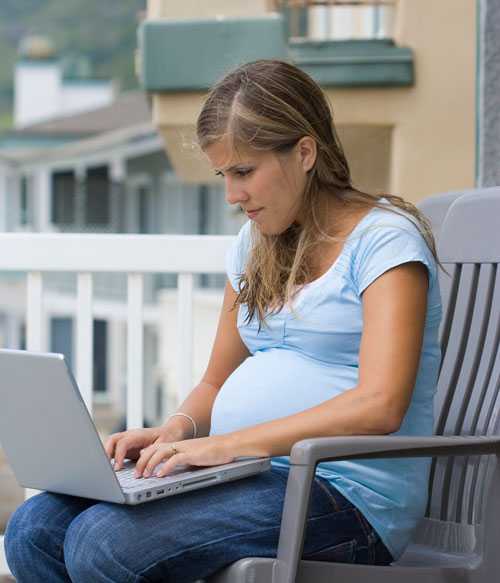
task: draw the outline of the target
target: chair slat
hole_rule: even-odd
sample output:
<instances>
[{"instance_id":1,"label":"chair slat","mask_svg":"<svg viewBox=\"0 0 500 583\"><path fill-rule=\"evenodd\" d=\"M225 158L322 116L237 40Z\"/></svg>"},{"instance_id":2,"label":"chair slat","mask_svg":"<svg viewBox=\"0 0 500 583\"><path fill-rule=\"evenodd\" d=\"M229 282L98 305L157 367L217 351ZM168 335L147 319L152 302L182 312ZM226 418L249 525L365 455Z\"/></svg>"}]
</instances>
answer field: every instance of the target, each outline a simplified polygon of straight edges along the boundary
<instances>
[{"instance_id":1,"label":"chair slat","mask_svg":"<svg viewBox=\"0 0 500 583\"><path fill-rule=\"evenodd\" d=\"M453 378L456 380L450 388L453 394L451 405L443 430L443 434L460 434L462 428L461 426L465 413L470 390L470 376L472 372L468 366L473 355L477 355L479 348L474 342L478 337L478 331L474 324L475 310L483 311L483 307L476 302L476 293L479 275L479 265L464 265L461 274L461 289L467 304L464 308L464 332L462 336L461 348L463 351L461 356L454 364ZM462 369L464 362L467 366L464 372ZM459 293L458 302L462 299Z\"/></svg>"},{"instance_id":2,"label":"chair slat","mask_svg":"<svg viewBox=\"0 0 500 583\"><path fill-rule=\"evenodd\" d=\"M443 359L438 385L438 393L436 397L436 406L439 414L436 418L436 433L442 435L449 429L446 424L452 403L457 380L460 373L460 368L465 351L466 345L465 339L469 332L472 315L472 310L475 293L470 266L466 266L461 272L457 297L450 332L450 338L446 352Z\"/></svg>"},{"instance_id":3,"label":"chair slat","mask_svg":"<svg viewBox=\"0 0 500 583\"><path fill-rule=\"evenodd\" d=\"M481 387L476 382L481 359L485 355L483 350L491 308L493 280L491 278L491 269L485 269L492 266L465 266L464 269L471 270L472 284L476 290L475 300L472 315L470 331L466 339L467 343L460 374L455 391L454 404L450 411L447 422L448 432L452 432L457 435L470 435L474 433L474 413L482 406ZM461 522L463 504L464 482L470 460L466 457L458 457L449 459L447 479L449 486L449 495L444 513L448 516L448 520Z\"/></svg>"},{"instance_id":4,"label":"chair slat","mask_svg":"<svg viewBox=\"0 0 500 583\"><path fill-rule=\"evenodd\" d=\"M454 319L457 297L461 275L462 265L445 265L449 272L450 278L440 272L440 287L443 309L443 316L440 328L441 356L437 390L434 401L435 424L434 433L440 433L444 425L447 413L452 396L443 380L443 364L449 361L448 344ZM441 509L442 504L441 495L444 474L448 459L436 458L431 465L429 480L429 495L426 514L432 518L442 520Z\"/></svg>"},{"instance_id":5,"label":"chair slat","mask_svg":"<svg viewBox=\"0 0 500 583\"><path fill-rule=\"evenodd\" d=\"M498 357L500 334L500 269L496 266L495 283L491 310L485 342L483 348L483 353L485 356L479 378L480 382L488 384L486 395L481 409L478 415L476 434L480 435L488 435L496 429L492 426L492 422L495 412L496 396L494 382L491 384L495 379L493 371L498 362Z\"/></svg>"},{"instance_id":6,"label":"chair slat","mask_svg":"<svg viewBox=\"0 0 500 583\"><path fill-rule=\"evenodd\" d=\"M478 427L480 411L487 406L487 381L490 376L492 356L494 345L493 323L491 315L499 311L500 306L494 302L493 290L500 285L500 282L494 283L498 276L496 265L486 264L481 267L481 272L478 287L478 295L484 299L484 310L483 315L484 337L480 340L481 357L478 367L473 389L469 401L468 410L464 422L463 433L473 435L485 435ZM473 456L467 459L467 464L464 469L463 492L457 494L457 501L461 503L461 510L457 515L456 519L471 524L474 511L474 504L473 491L477 477L478 466L481 457Z\"/></svg>"},{"instance_id":7,"label":"chair slat","mask_svg":"<svg viewBox=\"0 0 500 583\"><path fill-rule=\"evenodd\" d=\"M447 349L443 358L439 377L437 393L435 399L435 406L437 411L435 433L441 435L454 435L453 417L457 402L455 394L466 347L466 339L469 333L474 298L475 266L461 266L456 302L451 319L450 337ZM433 464L433 470L430 479L430 491L428 509L430 517L446 521L447 506L449 495L449 477L454 460L450 458L437 458ZM450 419L453 424L450 428Z\"/></svg>"},{"instance_id":8,"label":"chair slat","mask_svg":"<svg viewBox=\"0 0 500 583\"><path fill-rule=\"evenodd\" d=\"M443 315L439 331L439 338L442 355L442 359L440 365L440 371L446 354L456 302L456 298L458 290L458 284L460 280L461 266L446 264L445 267L449 273L449 275L439 270L438 273L439 283L443 309Z\"/></svg>"},{"instance_id":9,"label":"chair slat","mask_svg":"<svg viewBox=\"0 0 500 583\"><path fill-rule=\"evenodd\" d=\"M484 367L479 378L486 386L484 403L480 414L476 433L480 435L498 435L500 431L499 417L500 413L500 271L497 265L497 272L488 333L484 348ZM482 460L476 466L476 472L472 484L470 500L476 501L469 510L469 516L480 522L482 518L482 509L485 479L487 472L486 462Z\"/></svg>"},{"instance_id":10,"label":"chair slat","mask_svg":"<svg viewBox=\"0 0 500 583\"><path fill-rule=\"evenodd\" d=\"M485 435L482 431L478 434L478 425L481 411L486 403L486 379L491 369L492 361L495 348L495 316L500 313L500 295L494 291L500 289L500 271L495 265L485 264L481 268L478 284L478 291L476 305L478 309L477 320L474 324L477 330L478 352L478 360L474 388L470 396L467 414L464 420L463 433L474 435Z\"/></svg>"},{"instance_id":11,"label":"chair slat","mask_svg":"<svg viewBox=\"0 0 500 583\"><path fill-rule=\"evenodd\" d=\"M498 348L498 333L491 330L491 325L497 326L498 308L490 302L492 274L497 268L500 245L500 232L497 227L500 214L500 189L470 193L455 200L449 207L438 244L438 255L445 266L452 274L451 279L440 273L440 285L443 303L443 319L440 329L442 359L435 405L435 433L446 435L481 433L485 424L491 428L491 419L497 415L498 408L494 373L491 381L485 375ZM473 508L484 489L484 468L473 459L461 458L450 459L436 458L431 467L430 491L427 513L430 518L462 522L478 512Z\"/></svg>"}]
</instances>

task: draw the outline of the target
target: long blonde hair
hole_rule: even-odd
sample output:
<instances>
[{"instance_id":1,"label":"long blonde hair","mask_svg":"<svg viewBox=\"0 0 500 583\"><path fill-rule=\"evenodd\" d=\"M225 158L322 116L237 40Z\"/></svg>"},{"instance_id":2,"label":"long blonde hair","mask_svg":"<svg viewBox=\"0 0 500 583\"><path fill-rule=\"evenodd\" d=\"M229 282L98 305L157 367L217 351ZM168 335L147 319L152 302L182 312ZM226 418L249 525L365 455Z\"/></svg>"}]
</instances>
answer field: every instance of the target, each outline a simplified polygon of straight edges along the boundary
<instances>
[{"instance_id":1,"label":"long blonde hair","mask_svg":"<svg viewBox=\"0 0 500 583\"><path fill-rule=\"evenodd\" d=\"M310 136L316 141L317 154L314 166L308 173L300 211L301 224L294 223L282 233L275 235L262 234L253 222L252 227L252 246L246 268L239 281L239 293L233 307L247 303L248 321L258 312L259 326L265 319L266 313L273 305L275 313L291 300L301 286L310 280L313 251L321 241L341 242L347 239L328 234L325 230L323 207L334 196L344 207L365 208L370 209L376 207L400 214L389 206L396 207L413 217L436 261L440 266L430 222L413 204L396 195L381 193L373 194L359 191L353 187L348 163L334 125L331 107L321 88L304 72L290 63L276 60L259 60L242 65L228 74L212 88L205 100L197 121L197 141L202 150L224 138L235 152L241 146L258 150L284 154L290 151L303 136ZM381 202L381 198L386 198L391 205Z\"/></svg>"}]
</instances>

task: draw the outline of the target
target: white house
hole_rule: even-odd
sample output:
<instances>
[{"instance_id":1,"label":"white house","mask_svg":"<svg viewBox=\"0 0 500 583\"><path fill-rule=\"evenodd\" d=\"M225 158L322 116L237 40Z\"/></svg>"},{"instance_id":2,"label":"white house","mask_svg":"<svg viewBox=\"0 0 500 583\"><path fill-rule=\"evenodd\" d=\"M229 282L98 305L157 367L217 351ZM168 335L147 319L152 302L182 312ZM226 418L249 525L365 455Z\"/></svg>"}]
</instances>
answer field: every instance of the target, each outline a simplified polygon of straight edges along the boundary
<instances>
[{"instance_id":1,"label":"white house","mask_svg":"<svg viewBox=\"0 0 500 583\"><path fill-rule=\"evenodd\" d=\"M186 184L177 179L164 152L163 145L151 123L147 99L141 91L119 95L112 104L70 116L64 116L25 126L0 137L0 199L1 229L8 232L74 233L211 234L236 234L245 217L225 204L222 184ZM175 274L148 275L145 290L144 330L145 352L145 418L150 423L157 422L176 405L175 336ZM96 402L109 403L122 412L125 391L126 325L126 297L125 274L96 274L94 281L94 387ZM45 298L45 349L66 354L70 364L74 364L75 328L75 278L70 274L51 273L43 276L48 292ZM194 367L195 375L200 375L208 357L222 295L225 275L199 275L195 300L195 317L200 333L196 335ZM25 346L25 276L20 273L2 273L0 277L0 339L3 345L15 348Z\"/></svg>"},{"instance_id":2,"label":"white house","mask_svg":"<svg viewBox=\"0 0 500 583\"><path fill-rule=\"evenodd\" d=\"M31 36L24 39L19 50L20 58L16 64L14 74L14 127L22 127L58 116L70 115L110 104L113 100L115 92L115 84L109 80L92 78L88 74L83 77L68 71L68 63L59 58L49 39L37 36Z\"/></svg>"}]
</instances>

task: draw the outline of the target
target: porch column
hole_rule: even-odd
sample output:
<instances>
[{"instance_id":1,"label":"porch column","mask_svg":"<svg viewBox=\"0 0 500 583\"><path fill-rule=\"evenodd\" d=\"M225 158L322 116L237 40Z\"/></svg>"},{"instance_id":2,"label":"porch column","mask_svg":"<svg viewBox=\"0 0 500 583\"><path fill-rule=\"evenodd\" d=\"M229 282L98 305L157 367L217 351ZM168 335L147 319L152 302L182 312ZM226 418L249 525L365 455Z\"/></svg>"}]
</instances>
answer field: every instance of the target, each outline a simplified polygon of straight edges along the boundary
<instances>
[{"instance_id":1,"label":"porch column","mask_svg":"<svg viewBox=\"0 0 500 583\"><path fill-rule=\"evenodd\" d=\"M109 164L109 178L111 182L110 188L111 196L110 202L111 208L111 220L114 232L119 232L121 227L119 218L120 216L120 208L121 208L127 205L127 195L124 187L126 179L126 161L121 157L114 157Z\"/></svg>"},{"instance_id":2,"label":"porch column","mask_svg":"<svg viewBox=\"0 0 500 583\"><path fill-rule=\"evenodd\" d=\"M6 314L6 322L7 342L6 346L11 349L19 349L21 345L20 331L21 321L17 314L10 312Z\"/></svg>"},{"instance_id":3,"label":"porch column","mask_svg":"<svg viewBox=\"0 0 500 583\"><path fill-rule=\"evenodd\" d=\"M0 232L5 232L7 229L7 201L8 179L8 173L7 168L0 164Z\"/></svg>"},{"instance_id":4,"label":"porch column","mask_svg":"<svg viewBox=\"0 0 500 583\"><path fill-rule=\"evenodd\" d=\"M121 320L115 319L108 319L108 376L107 380L109 396L109 400L112 406L114 412L124 412L125 408L125 396L124 389L126 381L126 326Z\"/></svg>"},{"instance_id":5,"label":"porch column","mask_svg":"<svg viewBox=\"0 0 500 583\"><path fill-rule=\"evenodd\" d=\"M479 13L477 34L478 62L477 86L478 110L477 131L478 135L477 170L477 181L479 187L484 187L500 185L500 124L500 63L498 59L500 52L500 3L496 0L478 0L478 9Z\"/></svg>"},{"instance_id":6,"label":"porch column","mask_svg":"<svg viewBox=\"0 0 500 583\"><path fill-rule=\"evenodd\" d=\"M17 173L11 173L8 180L7 214L7 228L11 231L17 231L24 227L21 223L21 185L22 175Z\"/></svg>"},{"instance_id":7,"label":"porch column","mask_svg":"<svg viewBox=\"0 0 500 583\"><path fill-rule=\"evenodd\" d=\"M158 379L162 386L163 393L162 400L163 409L160 413L164 420L168 414L174 413L181 401L178 377L179 377L177 355L178 322L176 317L177 301L177 291L170 289L164 289L158 292L158 305L160 309L160 315L158 321L158 340L159 344L158 357Z\"/></svg>"},{"instance_id":8,"label":"porch column","mask_svg":"<svg viewBox=\"0 0 500 583\"><path fill-rule=\"evenodd\" d=\"M41 232L51 232L51 206L52 202L51 198L51 178L52 174L50 170L44 166L35 171L34 176L35 187L32 195L33 197L35 213L34 220L36 231Z\"/></svg>"},{"instance_id":9,"label":"porch column","mask_svg":"<svg viewBox=\"0 0 500 583\"><path fill-rule=\"evenodd\" d=\"M74 169L75 175L75 223L78 229L84 231L85 229L85 214L86 192L86 167L79 163Z\"/></svg>"}]
</instances>

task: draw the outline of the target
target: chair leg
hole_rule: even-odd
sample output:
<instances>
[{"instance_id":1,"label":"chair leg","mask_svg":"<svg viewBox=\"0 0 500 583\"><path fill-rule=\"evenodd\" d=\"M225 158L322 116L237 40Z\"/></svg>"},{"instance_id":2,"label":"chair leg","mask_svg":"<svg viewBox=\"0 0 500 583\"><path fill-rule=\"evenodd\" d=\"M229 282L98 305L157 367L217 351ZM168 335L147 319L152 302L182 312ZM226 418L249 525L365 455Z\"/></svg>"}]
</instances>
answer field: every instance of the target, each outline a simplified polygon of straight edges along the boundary
<instances>
[{"instance_id":1,"label":"chair leg","mask_svg":"<svg viewBox=\"0 0 500 583\"><path fill-rule=\"evenodd\" d=\"M282 518L276 566L273 575L273 583L295 583L298 564L302 555L305 523L309 506L312 481L316 468L312 465L291 465L289 472Z\"/></svg>"}]
</instances>

